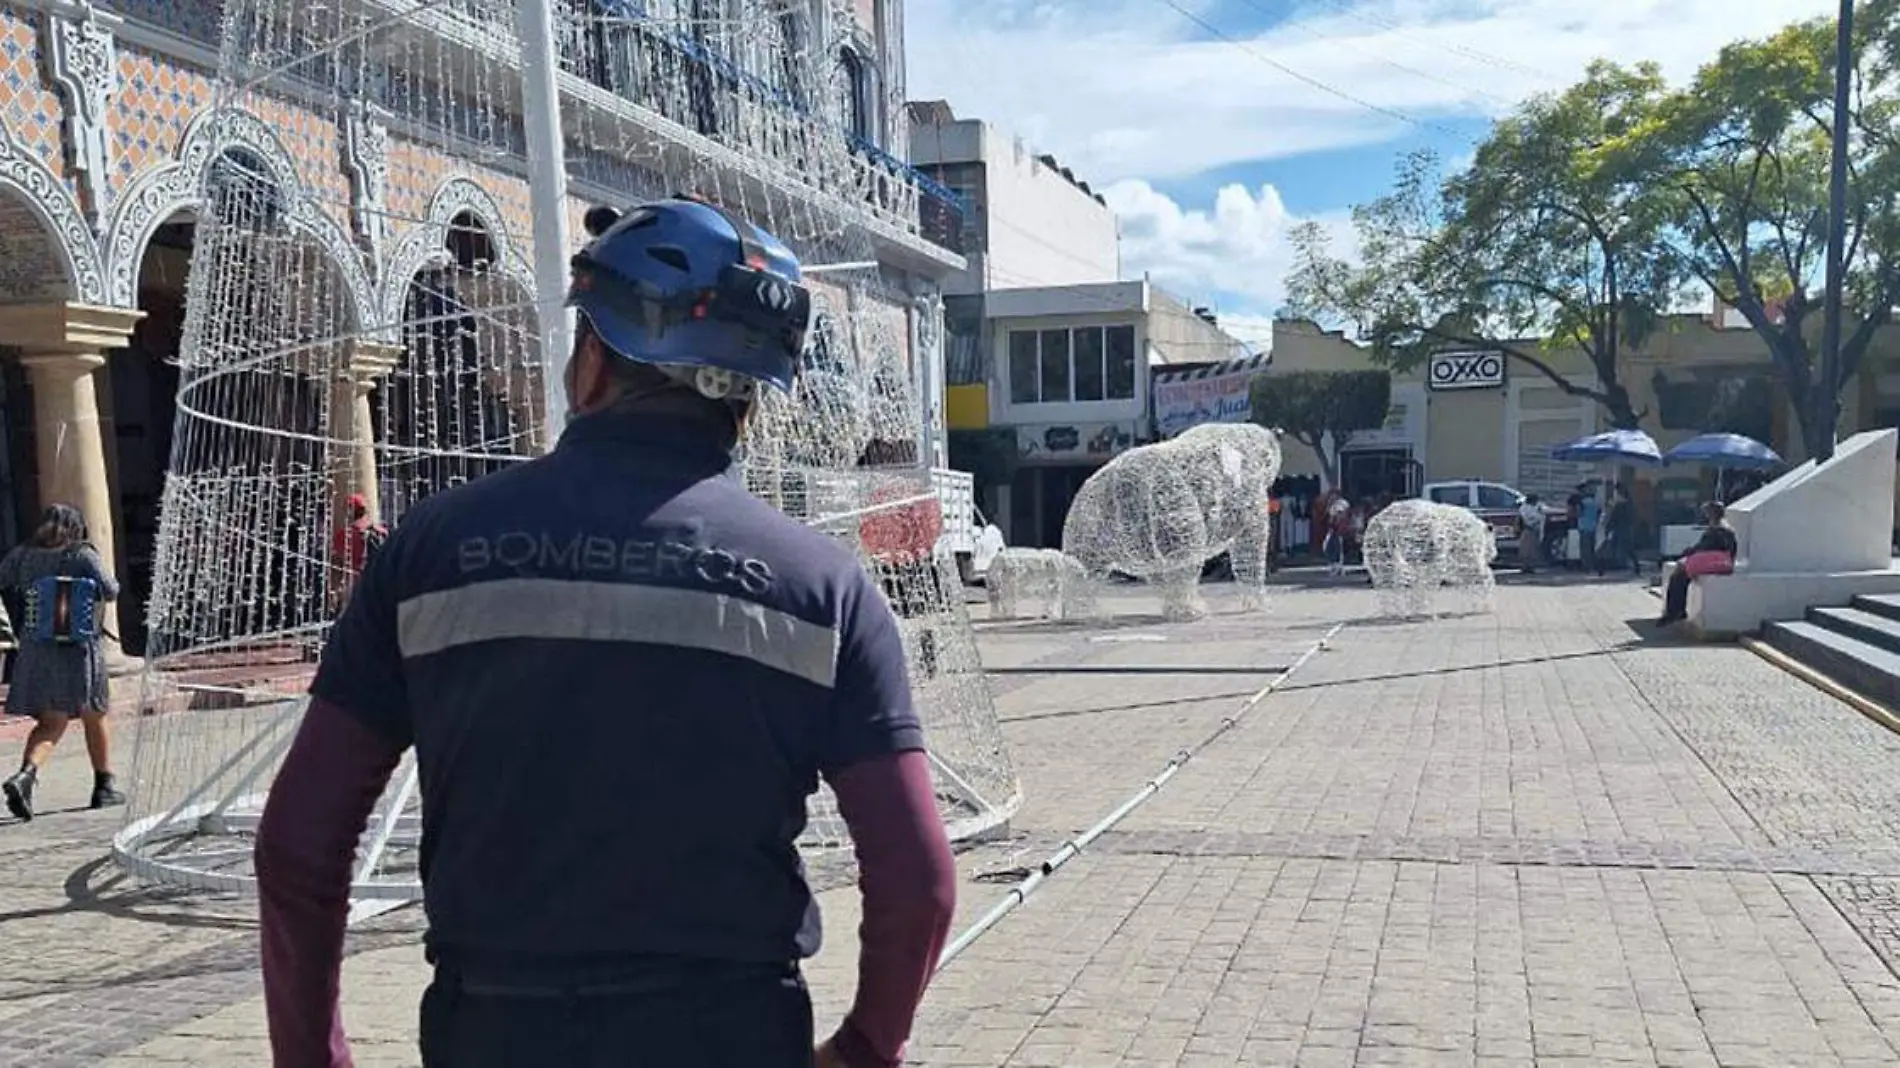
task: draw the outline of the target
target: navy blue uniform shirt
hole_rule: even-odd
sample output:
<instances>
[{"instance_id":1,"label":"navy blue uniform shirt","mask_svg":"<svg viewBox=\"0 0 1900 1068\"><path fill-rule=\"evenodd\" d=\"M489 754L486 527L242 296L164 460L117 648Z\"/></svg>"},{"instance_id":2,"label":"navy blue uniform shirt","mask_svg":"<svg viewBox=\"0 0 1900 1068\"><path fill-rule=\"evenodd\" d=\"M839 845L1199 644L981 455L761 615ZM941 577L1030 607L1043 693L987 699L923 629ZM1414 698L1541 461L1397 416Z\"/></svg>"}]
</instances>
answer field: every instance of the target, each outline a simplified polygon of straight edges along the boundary
<instances>
[{"instance_id":1,"label":"navy blue uniform shirt","mask_svg":"<svg viewBox=\"0 0 1900 1068\"><path fill-rule=\"evenodd\" d=\"M607 958L652 955L783 963L817 952L818 913L795 847L818 776L872 756L923 747L897 624L881 594L849 551L751 496L730 472L731 459L703 426L607 412L572 422L554 453L432 497L414 508L365 570L331 636L311 691L418 754L422 811L421 869L432 949L474 959Z\"/></svg>"}]
</instances>

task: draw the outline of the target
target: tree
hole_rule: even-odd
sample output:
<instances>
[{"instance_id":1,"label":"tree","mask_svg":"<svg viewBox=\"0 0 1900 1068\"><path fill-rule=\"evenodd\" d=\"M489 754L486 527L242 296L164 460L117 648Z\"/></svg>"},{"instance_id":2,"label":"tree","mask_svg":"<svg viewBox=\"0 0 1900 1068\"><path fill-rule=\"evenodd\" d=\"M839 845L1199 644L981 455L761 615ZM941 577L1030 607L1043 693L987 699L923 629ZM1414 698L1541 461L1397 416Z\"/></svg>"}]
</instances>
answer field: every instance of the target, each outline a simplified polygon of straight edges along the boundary
<instances>
[{"instance_id":1,"label":"tree","mask_svg":"<svg viewBox=\"0 0 1900 1068\"><path fill-rule=\"evenodd\" d=\"M1826 252L1835 40L1832 19L1794 23L1766 40L1733 43L1701 70L1689 86L1661 102L1651 121L1630 130L1617 150L1647 163L1674 202L1670 243L1693 278L1742 315L1765 344L1795 412L1808 456L1830 453L1839 421L1839 391L1858 371L1868 348L1900 299L1900 262L1889 257L1900 235L1900 155L1896 152L1895 4L1872 4L1858 29L1846 224L1844 320L1839 383L1825 383L1817 340Z\"/></svg>"},{"instance_id":2,"label":"tree","mask_svg":"<svg viewBox=\"0 0 1900 1068\"><path fill-rule=\"evenodd\" d=\"M1381 428L1387 418L1391 397L1391 374L1382 370L1341 372L1313 371L1258 374L1249 386L1253 421L1310 447L1315 453L1328 485L1339 486L1339 455L1357 433Z\"/></svg>"},{"instance_id":3,"label":"tree","mask_svg":"<svg viewBox=\"0 0 1900 1068\"><path fill-rule=\"evenodd\" d=\"M1616 427L1634 427L1641 418L1618 374L1618 358L1628 346L1640 343L1680 299L1685 274L1661 234L1669 221L1668 202L1624 145L1630 127L1648 120L1668 89L1655 65L1626 68L1599 61L1579 84L1558 95L1535 98L1496 126L1465 171L1444 177L1431 154L1414 154L1401 164L1394 192L1353 212L1361 256L1357 265L1332 254L1323 228L1310 223L1295 232L1296 267L1289 278L1290 313L1323 322L1344 322L1372 347L1374 357L1394 370L1408 370L1441 350L1495 351L1571 395L1597 402ZM1574 346L1590 359L1595 381L1575 381L1552 365L1551 351Z\"/></svg>"}]
</instances>

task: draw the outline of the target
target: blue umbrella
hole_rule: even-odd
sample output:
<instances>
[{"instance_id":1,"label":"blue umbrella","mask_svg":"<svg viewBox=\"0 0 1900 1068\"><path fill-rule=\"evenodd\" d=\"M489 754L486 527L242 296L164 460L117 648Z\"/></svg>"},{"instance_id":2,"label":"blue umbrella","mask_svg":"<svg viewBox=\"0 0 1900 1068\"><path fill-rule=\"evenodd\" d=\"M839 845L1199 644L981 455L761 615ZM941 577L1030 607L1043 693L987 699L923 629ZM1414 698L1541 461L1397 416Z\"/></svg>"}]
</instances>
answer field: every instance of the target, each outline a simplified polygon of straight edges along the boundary
<instances>
[{"instance_id":1,"label":"blue umbrella","mask_svg":"<svg viewBox=\"0 0 1900 1068\"><path fill-rule=\"evenodd\" d=\"M1664 458L1664 462L1672 464L1683 463L1707 465L1725 469L1760 470L1782 466L1783 460L1770 447L1749 437L1730 433L1711 433L1698 436L1672 448Z\"/></svg>"},{"instance_id":2,"label":"blue umbrella","mask_svg":"<svg viewBox=\"0 0 1900 1068\"><path fill-rule=\"evenodd\" d=\"M1577 463L1627 463L1637 465L1656 465L1662 462L1661 450L1648 434L1640 430L1625 429L1607 431L1585 437L1553 449L1552 458L1562 462Z\"/></svg>"}]
</instances>

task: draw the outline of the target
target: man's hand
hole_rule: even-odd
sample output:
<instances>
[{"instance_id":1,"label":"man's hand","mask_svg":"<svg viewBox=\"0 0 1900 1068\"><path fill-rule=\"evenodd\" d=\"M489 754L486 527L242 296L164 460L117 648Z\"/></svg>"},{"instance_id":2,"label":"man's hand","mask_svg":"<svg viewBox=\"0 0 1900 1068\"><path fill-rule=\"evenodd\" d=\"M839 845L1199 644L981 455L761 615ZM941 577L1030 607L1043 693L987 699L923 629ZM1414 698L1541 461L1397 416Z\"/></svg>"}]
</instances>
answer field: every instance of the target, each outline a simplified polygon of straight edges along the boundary
<instances>
[{"instance_id":1,"label":"man's hand","mask_svg":"<svg viewBox=\"0 0 1900 1068\"><path fill-rule=\"evenodd\" d=\"M827 1040L815 1050L813 1057L814 1068L848 1068L846 1062L837 1051L832 1040Z\"/></svg>"}]
</instances>

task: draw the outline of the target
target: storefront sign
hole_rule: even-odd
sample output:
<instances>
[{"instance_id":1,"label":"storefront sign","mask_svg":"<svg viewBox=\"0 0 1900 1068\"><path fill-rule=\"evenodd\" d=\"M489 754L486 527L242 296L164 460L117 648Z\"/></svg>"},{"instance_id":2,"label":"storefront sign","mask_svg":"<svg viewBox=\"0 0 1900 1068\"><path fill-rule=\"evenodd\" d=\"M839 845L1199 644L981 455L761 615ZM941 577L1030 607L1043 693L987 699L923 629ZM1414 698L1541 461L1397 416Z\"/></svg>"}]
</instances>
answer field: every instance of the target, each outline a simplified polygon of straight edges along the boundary
<instances>
[{"instance_id":1,"label":"storefront sign","mask_svg":"<svg viewBox=\"0 0 1900 1068\"><path fill-rule=\"evenodd\" d=\"M1021 460L1028 462L1059 462L1090 459L1105 460L1134 446L1134 423L1092 423L1021 426L1017 428L1018 454Z\"/></svg>"},{"instance_id":2,"label":"storefront sign","mask_svg":"<svg viewBox=\"0 0 1900 1068\"><path fill-rule=\"evenodd\" d=\"M1505 356L1492 352L1468 353L1442 353L1431 357L1428 364L1428 385L1433 391L1501 388L1505 383Z\"/></svg>"},{"instance_id":3,"label":"storefront sign","mask_svg":"<svg viewBox=\"0 0 1900 1068\"><path fill-rule=\"evenodd\" d=\"M1250 390L1253 379L1266 365L1266 357L1251 357L1187 372L1160 372L1155 375L1151 391L1157 433L1164 438L1172 437L1193 426L1205 423L1237 423L1250 421L1251 415Z\"/></svg>"}]
</instances>

